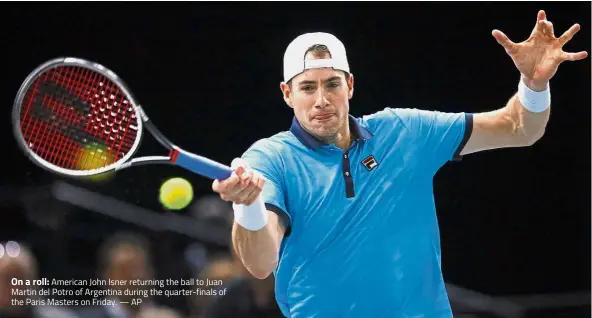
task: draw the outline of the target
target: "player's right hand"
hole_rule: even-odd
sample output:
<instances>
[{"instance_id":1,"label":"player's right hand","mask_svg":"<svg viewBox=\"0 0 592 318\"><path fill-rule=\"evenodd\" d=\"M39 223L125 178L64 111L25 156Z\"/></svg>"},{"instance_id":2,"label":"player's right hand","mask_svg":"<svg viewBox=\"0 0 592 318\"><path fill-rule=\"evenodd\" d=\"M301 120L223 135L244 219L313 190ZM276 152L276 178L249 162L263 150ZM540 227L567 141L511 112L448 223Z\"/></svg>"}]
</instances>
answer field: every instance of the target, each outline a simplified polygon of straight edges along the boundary
<instances>
[{"instance_id":1,"label":"player's right hand","mask_svg":"<svg viewBox=\"0 0 592 318\"><path fill-rule=\"evenodd\" d=\"M258 197L263 188L265 181L264 177L259 173L249 168L248 162L236 157L231 164L231 168L234 170L231 176L227 179L221 181L219 180L215 180L212 185L212 190L219 194L221 199L225 201L230 201L236 204L240 204L251 205Z\"/></svg>"}]
</instances>

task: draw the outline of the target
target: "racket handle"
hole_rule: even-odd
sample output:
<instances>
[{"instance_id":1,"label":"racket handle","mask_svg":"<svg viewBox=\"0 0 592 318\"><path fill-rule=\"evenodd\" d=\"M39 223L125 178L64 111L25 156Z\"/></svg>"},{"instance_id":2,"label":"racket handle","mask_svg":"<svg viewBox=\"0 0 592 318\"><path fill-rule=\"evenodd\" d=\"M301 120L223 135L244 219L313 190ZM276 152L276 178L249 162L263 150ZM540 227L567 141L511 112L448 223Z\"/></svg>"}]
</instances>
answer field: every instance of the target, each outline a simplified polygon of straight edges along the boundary
<instances>
[{"instance_id":1,"label":"racket handle","mask_svg":"<svg viewBox=\"0 0 592 318\"><path fill-rule=\"evenodd\" d=\"M224 180L230 177L233 171L230 167L207 158L187 152L181 149L175 148L172 157L172 162L176 165L180 166L186 169L205 177L212 179Z\"/></svg>"}]
</instances>

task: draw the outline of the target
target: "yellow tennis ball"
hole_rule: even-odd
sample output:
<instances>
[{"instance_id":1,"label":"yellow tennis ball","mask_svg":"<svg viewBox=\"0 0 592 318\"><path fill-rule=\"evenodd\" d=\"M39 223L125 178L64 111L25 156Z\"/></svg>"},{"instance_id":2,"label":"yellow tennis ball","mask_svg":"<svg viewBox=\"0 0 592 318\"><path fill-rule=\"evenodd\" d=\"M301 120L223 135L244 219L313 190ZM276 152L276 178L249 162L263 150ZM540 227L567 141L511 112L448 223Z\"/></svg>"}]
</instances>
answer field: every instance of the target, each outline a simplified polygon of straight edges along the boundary
<instances>
[{"instance_id":1,"label":"yellow tennis ball","mask_svg":"<svg viewBox=\"0 0 592 318\"><path fill-rule=\"evenodd\" d=\"M102 168L110 165L115 162L113 155L111 154L106 146L96 144L92 144L80 150L77 163L78 169L83 170L89 170Z\"/></svg>"},{"instance_id":2,"label":"yellow tennis ball","mask_svg":"<svg viewBox=\"0 0 592 318\"><path fill-rule=\"evenodd\" d=\"M110 165L115 162L114 157L109 151L106 146L95 143L94 144L88 145L84 148L80 150L76 165L79 170L89 170L102 168ZM96 182L102 182L110 180L114 176L114 172L106 172L101 174L84 177L85 180Z\"/></svg>"},{"instance_id":3,"label":"yellow tennis ball","mask_svg":"<svg viewBox=\"0 0 592 318\"><path fill-rule=\"evenodd\" d=\"M164 182L160 188L159 198L162 205L166 208L170 210L180 210L184 208L192 201L193 197L193 189L190 183L186 180L177 176L176 178L171 178Z\"/></svg>"}]
</instances>

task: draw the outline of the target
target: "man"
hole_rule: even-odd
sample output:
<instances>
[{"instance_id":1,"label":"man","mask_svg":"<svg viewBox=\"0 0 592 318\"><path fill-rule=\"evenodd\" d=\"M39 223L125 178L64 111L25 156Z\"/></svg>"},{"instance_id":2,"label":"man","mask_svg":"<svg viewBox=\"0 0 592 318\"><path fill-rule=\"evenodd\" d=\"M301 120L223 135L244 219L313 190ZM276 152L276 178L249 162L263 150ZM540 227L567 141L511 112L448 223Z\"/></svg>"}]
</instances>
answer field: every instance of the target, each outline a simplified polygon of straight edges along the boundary
<instances>
[{"instance_id":1,"label":"man","mask_svg":"<svg viewBox=\"0 0 592 318\"><path fill-rule=\"evenodd\" d=\"M495 30L491 33L512 59L521 75L517 92L503 108L487 113L445 113L412 109L386 109L361 118L349 116L349 102L354 92L354 82L342 43L332 35L321 33L305 34L295 39L287 48L284 58L284 79L281 88L285 102L294 109L295 116L290 130L257 142L232 164L235 172L228 180L214 180L213 189L225 200L232 201L235 215L232 238L235 249L246 267L256 277L262 279L274 272L276 279L276 298L284 315L288 317L452 317L440 265L440 246L432 183L435 174L446 162L470 153L497 148L530 146L542 137L550 114L549 82L562 62L580 60L587 56L587 52L567 53L561 49L579 29L577 23L557 39L544 11L539 11L532 35L522 43L511 42L502 32Z\"/></svg>"}]
</instances>

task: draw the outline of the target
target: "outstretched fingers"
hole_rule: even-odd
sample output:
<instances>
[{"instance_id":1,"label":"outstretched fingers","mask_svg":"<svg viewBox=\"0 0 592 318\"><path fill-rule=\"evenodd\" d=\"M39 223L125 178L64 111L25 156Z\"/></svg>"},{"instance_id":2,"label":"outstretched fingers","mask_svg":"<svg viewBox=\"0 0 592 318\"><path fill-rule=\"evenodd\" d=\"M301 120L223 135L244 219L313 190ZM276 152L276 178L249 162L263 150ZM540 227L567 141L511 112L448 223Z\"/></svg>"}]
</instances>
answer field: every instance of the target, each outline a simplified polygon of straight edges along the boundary
<instances>
[{"instance_id":1,"label":"outstretched fingers","mask_svg":"<svg viewBox=\"0 0 592 318\"><path fill-rule=\"evenodd\" d=\"M513 42L502 32L498 30L493 30L492 33L493 37L495 38L497 42L505 48L508 53L513 53L517 48L517 44Z\"/></svg>"},{"instance_id":2,"label":"outstretched fingers","mask_svg":"<svg viewBox=\"0 0 592 318\"><path fill-rule=\"evenodd\" d=\"M533 36L537 33L543 33L545 28L545 24L544 22L546 19L546 14L544 10L539 10L538 14L537 15L537 19L534 27L532 31L530 36L532 37Z\"/></svg>"},{"instance_id":3,"label":"outstretched fingers","mask_svg":"<svg viewBox=\"0 0 592 318\"><path fill-rule=\"evenodd\" d=\"M580 51L582 52L573 53L563 52L561 57L563 61L576 61L581 60L587 57L588 53L585 51Z\"/></svg>"},{"instance_id":4,"label":"outstretched fingers","mask_svg":"<svg viewBox=\"0 0 592 318\"><path fill-rule=\"evenodd\" d=\"M543 34L548 35L554 38L555 37L554 32L553 26L552 22L551 22L547 20L543 20L539 21L539 23L541 25L541 29Z\"/></svg>"},{"instance_id":5,"label":"outstretched fingers","mask_svg":"<svg viewBox=\"0 0 592 318\"><path fill-rule=\"evenodd\" d=\"M573 37L580 29L580 25L578 24L574 24L574 25L559 37L559 42L561 46L563 46L570 41Z\"/></svg>"}]
</instances>

